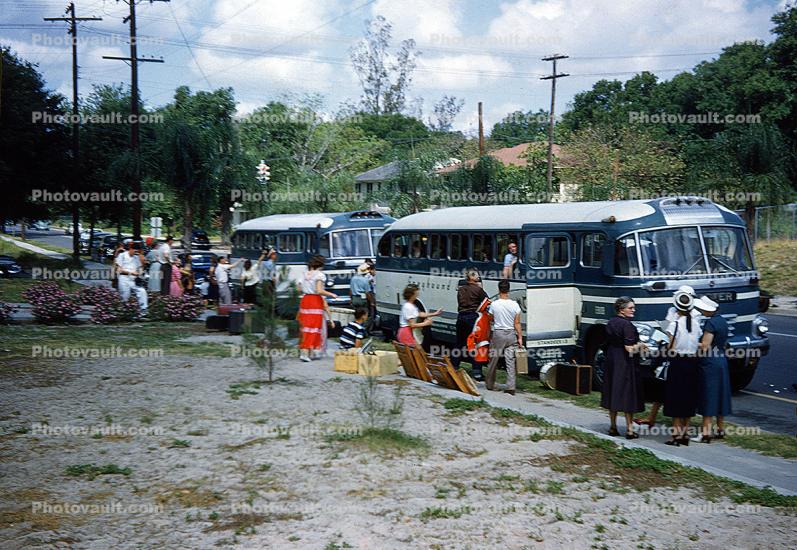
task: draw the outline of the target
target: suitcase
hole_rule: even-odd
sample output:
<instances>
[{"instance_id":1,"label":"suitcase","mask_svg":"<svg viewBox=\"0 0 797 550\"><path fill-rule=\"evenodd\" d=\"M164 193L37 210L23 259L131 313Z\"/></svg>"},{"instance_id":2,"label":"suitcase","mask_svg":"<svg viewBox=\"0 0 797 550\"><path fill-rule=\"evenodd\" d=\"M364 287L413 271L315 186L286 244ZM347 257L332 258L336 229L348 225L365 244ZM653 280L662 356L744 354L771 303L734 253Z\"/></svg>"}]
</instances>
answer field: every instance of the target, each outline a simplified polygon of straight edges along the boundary
<instances>
[{"instance_id":1,"label":"suitcase","mask_svg":"<svg viewBox=\"0 0 797 550\"><path fill-rule=\"evenodd\" d=\"M343 327L339 320L333 321L334 327L327 327L328 331L327 338L336 338L340 337L342 333Z\"/></svg>"},{"instance_id":2,"label":"suitcase","mask_svg":"<svg viewBox=\"0 0 797 550\"><path fill-rule=\"evenodd\" d=\"M578 395L589 394L592 389L592 367L588 365L581 365L565 363L558 363L556 370L556 389L574 395Z\"/></svg>"},{"instance_id":3,"label":"suitcase","mask_svg":"<svg viewBox=\"0 0 797 550\"><path fill-rule=\"evenodd\" d=\"M516 373L528 375L528 351L524 348L516 348Z\"/></svg>"},{"instance_id":4,"label":"suitcase","mask_svg":"<svg viewBox=\"0 0 797 550\"><path fill-rule=\"evenodd\" d=\"M240 310L236 311L231 311L229 314L229 325L228 330L230 334L240 334L244 332L245 312L246 311Z\"/></svg>"},{"instance_id":5,"label":"suitcase","mask_svg":"<svg viewBox=\"0 0 797 550\"><path fill-rule=\"evenodd\" d=\"M205 325L206 329L211 330L227 330L229 325L229 317L226 315L211 315L206 318Z\"/></svg>"},{"instance_id":6,"label":"suitcase","mask_svg":"<svg viewBox=\"0 0 797 550\"><path fill-rule=\"evenodd\" d=\"M229 315L233 311L240 311L254 308L252 304L228 304L224 305L218 305L218 315Z\"/></svg>"}]
</instances>

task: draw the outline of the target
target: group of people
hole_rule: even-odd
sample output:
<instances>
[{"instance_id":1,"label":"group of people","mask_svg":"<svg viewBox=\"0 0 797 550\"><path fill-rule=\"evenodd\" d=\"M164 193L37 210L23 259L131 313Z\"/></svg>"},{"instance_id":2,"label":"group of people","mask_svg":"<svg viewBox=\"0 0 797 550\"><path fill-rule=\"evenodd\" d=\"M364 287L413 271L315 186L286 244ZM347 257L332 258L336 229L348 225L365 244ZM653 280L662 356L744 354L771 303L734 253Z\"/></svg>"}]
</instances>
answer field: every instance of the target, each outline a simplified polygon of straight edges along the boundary
<instances>
[{"instance_id":1,"label":"group of people","mask_svg":"<svg viewBox=\"0 0 797 550\"><path fill-rule=\"evenodd\" d=\"M688 445L690 441L708 443L714 438L724 438L724 417L731 414L731 386L725 349L728 338L728 323L718 312L719 305L708 297L698 297L691 287L683 286L674 295L673 305L667 313L665 330L670 340L662 352L663 364L656 370L640 368L640 356L648 351L648 346L640 341L638 331L632 322L636 309L633 298L621 297L614 304L616 315L608 322L601 406L610 412L610 435L619 435L616 420L619 412L623 412L626 420L626 439L639 438L634 425L654 426L659 409L663 403L663 415L672 418L671 436L665 443L674 446ZM688 432L690 421L695 414L702 415L702 430L691 439ZM653 402L648 418L634 419L633 414L645 411L645 400ZM701 328L701 317L706 319Z\"/></svg>"},{"instance_id":2,"label":"group of people","mask_svg":"<svg viewBox=\"0 0 797 550\"><path fill-rule=\"evenodd\" d=\"M147 313L149 294L167 296L181 296L185 294L200 294L206 305L217 302L222 305L233 304L230 283L230 271L243 261L243 268L241 274L242 302L255 304L258 300L258 286L262 281L273 290L277 280L276 260L277 252L272 248L263 250L258 260L240 259L231 264L227 257L211 256L208 272L201 284L197 284L190 254L185 254L182 260L173 256L172 250L173 236L168 236L160 243L149 237L147 244L151 248L146 254L131 241L126 246L120 243L115 251L111 273L112 285L117 289L123 301L127 301L135 293L142 315ZM145 272L149 275L145 286L143 278Z\"/></svg>"},{"instance_id":3,"label":"group of people","mask_svg":"<svg viewBox=\"0 0 797 550\"><path fill-rule=\"evenodd\" d=\"M523 335L521 325L521 310L519 304L509 296L510 284L508 279L501 279L498 284L499 297L491 301L482 287L482 281L478 271L473 268L466 270L463 282L457 289L458 313L456 327L456 347L451 355L453 365L458 368L463 360L470 361L472 366L471 375L475 380L484 381L488 390L495 390L497 369L500 359L504 359L507 373L506 386L503 391L512 395L516 394L516 356L519 349L523 349ZM434 319L443 313L441 309L429 312L419 310L416 304L419 293L418 286L410 285L404 289L403 296L405 300L401 308L397 338L399 342L410 345L421 345L423 341L423 329L431 325Z\"/></svg>"}]
</instances>

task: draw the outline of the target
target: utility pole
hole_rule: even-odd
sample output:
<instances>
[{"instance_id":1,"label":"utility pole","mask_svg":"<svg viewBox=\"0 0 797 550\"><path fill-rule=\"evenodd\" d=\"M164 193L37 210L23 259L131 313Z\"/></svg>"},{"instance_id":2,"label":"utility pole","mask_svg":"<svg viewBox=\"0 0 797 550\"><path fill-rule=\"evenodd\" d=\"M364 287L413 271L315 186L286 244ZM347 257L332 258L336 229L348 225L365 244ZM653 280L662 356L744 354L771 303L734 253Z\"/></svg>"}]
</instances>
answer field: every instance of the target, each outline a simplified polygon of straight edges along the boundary
<instances>
[{"instance_id":1,"label":"utility pole","mask_svg":"<svg viewBox=\"0 0 797 550\"><path fill-rule=\"evenodd\" d=\"M123 19L123 23L129 23L130 47L130 57L103 56L104 59L122 60L131 63L131 148L134 157L131 192L136 195L132 203L133 208L132 219L133 239L141 239L141 227L142 209L140 197L141 191L139 152L139 100L138 77L138 62L149 62L164 63L163 59L145 58L139 58L137 53L136 16L135 8L137 0L126 0L130 9L129 15ZM170 0L149 0L151 4L155 1L167 2Z\"/></svg>"},{"instance_id":2,"label":"utility pole","mask_svg":"<svg viewBox=\"0 0 797 550\"><path fill-rule=\"evenodd\" d=\"M69 17L52 17L44 18L45 21L66 21L71 24L68 32L71 36L72 50L72 82L73 88L72 115L72 179L70 183L74 186L79 180L79 168L80 147L79 132L80 128L79 119L78 92L78 65L77 42L77 21L101 21L103 18L93 17L76 17L74 2L70 2L65 13L69 14ZM72 205L72 219L73 233L72 237L73 255L75 262L79 262L79 243L80 239L79 222L79 204L76 200Z\"/></svg>"},{"instance_id":3,"label":"utility pole","mask_svg":"<svg viewBox=\"0 0 797 550\"><path fill-rule=\"evenodd\" d=\"M553 191L552 177L553 155L554 124L555 118L555 101L556 79L568 76L570 75L566 73L561 73L557 74L556 69L557 60L567 58L570 56L558 54L542 58L543 61L552 61L553 65L552 70L552 74L541 78L541 80L551 80L551 104L549 116L548 141L547 160L547 176L546 181L549 200L552 195Z\"/></svg>"},{"instance_id":4,"label":"utility pole","mask_svg":"<svg viewBox=\"0 0 797 550\"><path fill-rule=\"evenodd\" d=\"M480 157L484 156L484 139L483 116L483 106L482 102L478 102L478 125L479 147L479 155Z\"/></svg>"}]
</instances>

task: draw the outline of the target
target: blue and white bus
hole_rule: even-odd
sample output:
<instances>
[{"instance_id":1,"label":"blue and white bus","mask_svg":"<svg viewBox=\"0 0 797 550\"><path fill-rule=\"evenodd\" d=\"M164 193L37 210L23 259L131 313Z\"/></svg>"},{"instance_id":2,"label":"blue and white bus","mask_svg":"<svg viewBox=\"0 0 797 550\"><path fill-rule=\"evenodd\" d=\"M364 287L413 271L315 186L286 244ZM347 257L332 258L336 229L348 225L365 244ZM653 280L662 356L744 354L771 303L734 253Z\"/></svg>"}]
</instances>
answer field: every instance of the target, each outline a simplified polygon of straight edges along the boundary
<instances>
[{"instance_id":1,"label":"blue and white bus","mask_svg":"<svg viewBox=\"0 0 797 550\"><path fill-rule=\"evenodd\" d=\"M496 295L508 243L518 243L518 262L510 278L511 294L524 310L525 342L529 352L529 372L551 362L576 362L593 364L600 384L600 349L605 339L605 325L614 314L613 303L621 294L633 297L637 305L635 323L643 340L648 340L671 306L673 293L682 285L692 286L699 295L707 295L721 304L720 313L730 322L730 367L734 388L745 387L752 377L760 357L768 353L767 322L761 314L767 307L760 305L759 280L742 218L724 207L699 197L674 197L650 200L483 206L448 208L414 214L396 221L380 240L377 256L377 306L385 330L397 330L403 288L412 283L420 288L419 307L429 310L443 308L443 314L432 324L431 337L442 342L454 342L457 311L456 292L466 268L475 267L481 272L485 291L492 297Z\"/></svg>"},{"instance_id":2,"label":"blue and white bus","mask_svg":"<svg viewBox=\"0 0 797 550\"><path fill-rule=\"evenodd\" d=\"M240 258L257 259L265 248L274 247L278 252L277 268L287 268L287 277L281 277L277 287L278 300L288 297L290 289L306 270L307 262L312 255L320 255L326 258L325 272L328 276L327 289L338 295L339 299L329 300L331 305L345 305L350 303L349 288L350 279L357 267L367 258L374 259L376 244L386 229L395 219L377 211L355 211L342 213L280 214L252 219L238 225L232 237L232 260ZM235 285L240 276L240 267L230 274Z\"/></svg>"}]
</instances>

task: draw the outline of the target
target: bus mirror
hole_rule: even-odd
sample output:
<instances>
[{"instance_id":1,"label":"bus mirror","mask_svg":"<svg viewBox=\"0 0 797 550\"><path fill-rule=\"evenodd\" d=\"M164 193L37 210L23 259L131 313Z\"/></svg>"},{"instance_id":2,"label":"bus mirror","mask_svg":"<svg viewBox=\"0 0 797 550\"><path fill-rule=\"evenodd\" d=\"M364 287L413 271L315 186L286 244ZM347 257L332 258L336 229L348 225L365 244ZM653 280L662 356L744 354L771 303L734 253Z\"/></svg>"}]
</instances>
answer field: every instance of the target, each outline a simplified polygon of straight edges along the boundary
<instances>
[{"instance_id":1,"label":"bus mirror","mask_svg":"<svg viewBox=\"0 0 797 550\"><path fill-rule=\"evenodd\" d=\"M601 263L601 269L603 274L607 276L614 276L614 246L611 244L605 244L602 246Z\"/></svg>"}]
</instances>

